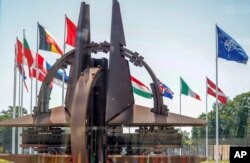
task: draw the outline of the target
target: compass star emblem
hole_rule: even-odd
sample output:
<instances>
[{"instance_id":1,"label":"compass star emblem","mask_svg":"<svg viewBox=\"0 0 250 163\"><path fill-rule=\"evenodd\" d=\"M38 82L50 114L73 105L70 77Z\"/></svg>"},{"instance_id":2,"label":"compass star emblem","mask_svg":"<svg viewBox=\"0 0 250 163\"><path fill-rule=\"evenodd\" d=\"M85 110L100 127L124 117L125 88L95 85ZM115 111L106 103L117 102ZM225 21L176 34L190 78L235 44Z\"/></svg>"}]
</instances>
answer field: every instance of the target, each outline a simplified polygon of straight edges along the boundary
<instances>
[{"instance_id":1,"label":"compass star emblem","mask_svg":"<svg viewBox=\"0 0 250 163\"><path fill-rule=\"evenodd\" d=\"M236 50L236 46L237 46L235 41L231 39L229 39L224 42L224 46L228 53L228 57L230 58L229 52L234 50L235 48Z\"/></svg>"},{"instance_id":2,"label":"compass star emblem","mask_svg":"<svg viewBox=\"0 0 250 163\"><path fill-rule=\"evenodd\" d=\"M224 45L225 49L229 52L235 49L236 48L236 44L234 40L230 39L231 40L226 40L224 43Z\"/></svg>"}]
</instances>

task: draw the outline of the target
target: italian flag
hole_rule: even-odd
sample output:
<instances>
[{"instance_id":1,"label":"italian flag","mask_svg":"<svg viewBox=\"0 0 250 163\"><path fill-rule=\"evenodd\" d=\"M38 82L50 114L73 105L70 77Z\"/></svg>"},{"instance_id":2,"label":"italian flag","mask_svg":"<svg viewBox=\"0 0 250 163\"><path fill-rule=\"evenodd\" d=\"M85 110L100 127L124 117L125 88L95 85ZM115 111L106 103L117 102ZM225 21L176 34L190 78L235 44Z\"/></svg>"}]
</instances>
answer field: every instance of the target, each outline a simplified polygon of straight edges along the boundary
<instances>
[{"instance_id":1,"label":"italian flag","mask_svg":"<svg viewBox=\"0 0 250 163\"><path fill-rule=\"evenodd\" d=\"M131 75L132 88L134 93L140 96L147 98L150 98L148 99L152 98L152 94L147 86L146 86L141 82L132 76Z\"/></svg>"},{"instance_id":2,"label":"italian flag","mask_svg":"<svg viewBox=\"0 0 250 163\"><path fill-rule=\"evenodd\" d=\"M180 78L181 82L181 94L188 96L190 96L198 100L201 100L199 95L194 92L187 84L182 78Z\"/></svg>"}]
</instances>

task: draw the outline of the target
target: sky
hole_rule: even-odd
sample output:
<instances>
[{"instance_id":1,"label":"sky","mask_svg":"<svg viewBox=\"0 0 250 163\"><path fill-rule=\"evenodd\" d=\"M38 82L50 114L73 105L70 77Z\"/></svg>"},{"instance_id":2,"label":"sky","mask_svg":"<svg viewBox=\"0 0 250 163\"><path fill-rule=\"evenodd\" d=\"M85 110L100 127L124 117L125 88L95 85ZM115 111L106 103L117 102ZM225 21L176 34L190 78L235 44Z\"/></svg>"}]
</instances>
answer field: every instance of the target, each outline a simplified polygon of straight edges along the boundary
<instances>
[{"instance_id":1,"label":"sky","mask_svg":"<svg viewBox=\"0 0 250 163\"><path fill-rule=\"evenodd\" d=\"M250 2L247 0L214 0L206 1L194 0L182 1L178 0L174 1L166 0L119 0L121 9L127 48L140 54L151 67L159 79L163 81L175 94L173 100L164 98L164 103L169 106L170 112L179 113L180 101L180 76L184 79L191 89L201 96L201 102L190 97L182 96L182 114L193 117L197 117L206 110L206 76L215 82L215 60L216 52L215 23L236 40L244 49L249 56L250 54L250 34L249 30L250 24ZM12 0L0 0L0 93L0 111L13 104L14 48L16 37L22 40L23 36L23 29L25 29L26 38L32 50L36 52L37 46L37 21L49 30L61 47L63 46L64 28L64 15L67 14L72 21L77 23L81 0L35 0L24 0L20 1ZM250 62L246 65L219 59L219 86L230 99L239 94L250 91ZM101 42L110 40L111 15L112 0L85 0L90 6L91 28L91 41ZM145 69L136 67L130 64L131 74L147 85L151 82L150 78ZM61 89L54 85L50 103L51 108L61 104ZM57 54L39 50L49 63L53 64L60 56ZM152 101L135 95L136 103L150 107L154 106ZM24 89L24 107L30 111L30 90L28 94ZM215 98L208 96L208 109L210 111ZM108 55L102 54L97 54L92 57L108 57ZM27 79L27 84L30 88L30 79ZM66 52L73 47L67 46Z\"/></svg>"}]
</instances>

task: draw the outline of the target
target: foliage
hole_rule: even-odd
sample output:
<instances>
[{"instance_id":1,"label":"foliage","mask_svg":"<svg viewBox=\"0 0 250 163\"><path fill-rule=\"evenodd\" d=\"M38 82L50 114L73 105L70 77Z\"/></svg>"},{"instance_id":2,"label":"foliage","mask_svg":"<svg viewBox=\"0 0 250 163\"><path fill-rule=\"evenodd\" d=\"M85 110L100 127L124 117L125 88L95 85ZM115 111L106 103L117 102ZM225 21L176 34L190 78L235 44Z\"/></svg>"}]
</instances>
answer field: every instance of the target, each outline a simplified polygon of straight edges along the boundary
<instances>
[{"instance_id":1,"label":"foliage","mask_svg":"<svg viewBox=\"0 0 250 163\"><path fill-rule=\"evenodd\" d=\"M8 127L0 127L0 153L6 152L6 151L10 152L11 147L12 135L12 129ZM13 107L11 106L9 106L7 110L2 110L4 111L0 112L0 121L4 121L10 119L12 119ZM19 109L20 108L22 107L16 107L15 113L16 111L16 117L18 117ZM22 108L23 114L23 115L27 114L27 110L24 108Z\"/></svg>"},{"instance_id":2,"label":"foliage","mask_svg":"<svg viewBox=\"0 0 250 163\"><path fill-rule=\"evenodd\" d=\"M239 138L248 137L247 132L248 129L250 131L249 113L250 115L250 92L246 93L244 93L235 97L233 100L229 100L226 106L221 104L219 106L219 137L222 138ZM216 113L215 110L216 106L214 102L214 106L213 104L212 109L208 114L208 137L211 138L215 138L216 117ZM192 138L205 138L206 131L205 127L201 128L195 127L192 130ZM207 114L203 113L197 118L204 120L206 120L206 115Z\"/></svg>"},{"instance_id":3,"label":"foliage","mask_svg":"<svg viewBox=\"0 0 250 163\"><path fill-rule=\"evenodd\" d=\"M178 132L182 134L182 145L188 145L192 144L191 138L190 137L190 133L184 130L184 131L178 129Z\"/></svg>"}]
</instances>

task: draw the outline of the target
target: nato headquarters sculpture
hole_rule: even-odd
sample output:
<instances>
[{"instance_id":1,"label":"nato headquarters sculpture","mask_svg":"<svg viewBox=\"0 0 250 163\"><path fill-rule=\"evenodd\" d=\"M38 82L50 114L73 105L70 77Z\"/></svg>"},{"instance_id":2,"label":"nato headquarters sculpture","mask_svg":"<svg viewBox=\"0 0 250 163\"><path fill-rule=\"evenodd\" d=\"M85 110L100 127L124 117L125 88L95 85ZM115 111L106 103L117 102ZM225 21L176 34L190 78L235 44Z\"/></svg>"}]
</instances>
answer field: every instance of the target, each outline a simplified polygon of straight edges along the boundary
<instances>
[{"instance_id":1,"label":"nato headquarters sculpture","mask_svg":"<svg viewBox=\"0 0 250 163\"><path fill-rule=\"evenodd\" d=\"M29 115L6 121L0 123L0 126L17 127L25 127L22 134L22 148L32 148L38 153L33 155L16 154L4 155L0 155L0 157L15 162L50 162L54 159L55 162L72 162L77 163L81 162L86 163L91 162L107 162L113 159L113 155L120 154L125 146L127 154L116 159L123 162L139 158L139 155L150 153L147 149L133 148L136 147L152 147L174 145L181 147L181 135L172 127L177 126L202 126L206 124L204 121L168 112L167 106L163 104L162 95L158 83L157 78L154 73L141 55L126 48L126 45L122 21L120 7L118 1L114 0L112 11L111 34L110 43L106 42L98 43L91 41L90 30L90 16L89 5L83 2L81 5L77 29L76 48L70 51L60 58L52 67L48 73L40 89L38 100L38 104L34 109L33 115ZM132 89L130 77L129 62L138 67L144 67L149 74L152 80L151 87L153 98L153 108L149 108L135 104ZM50 109L49 106L50 96L52 89L49 85L59 69L63 69L70 66L69 80L66 94L65 105ZM135 133L127 134L122 132L122 126L135 126L140 128ZM109 60L105 58L99 59L94 59L91 56L99 52L109 53ZM66 127L70 127L69 133L65 132ZM193 162L197 162L197 157L193 157Z\"/></svg>"}]
</instances>

